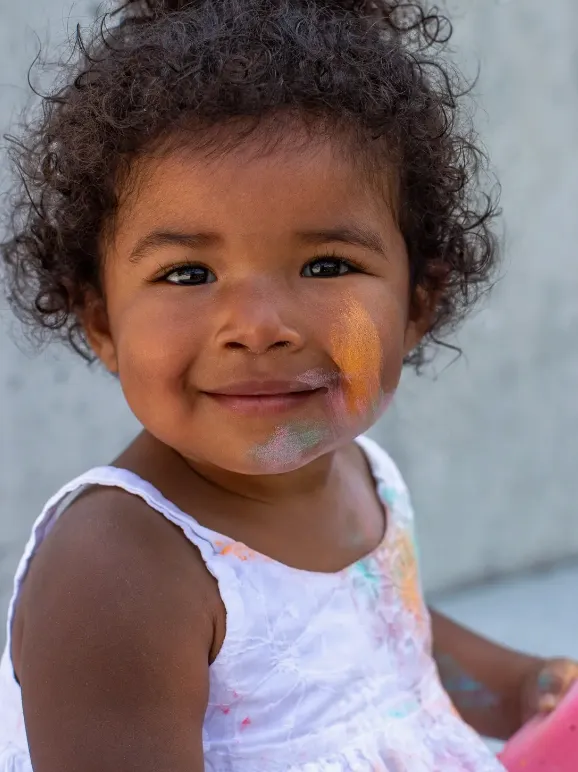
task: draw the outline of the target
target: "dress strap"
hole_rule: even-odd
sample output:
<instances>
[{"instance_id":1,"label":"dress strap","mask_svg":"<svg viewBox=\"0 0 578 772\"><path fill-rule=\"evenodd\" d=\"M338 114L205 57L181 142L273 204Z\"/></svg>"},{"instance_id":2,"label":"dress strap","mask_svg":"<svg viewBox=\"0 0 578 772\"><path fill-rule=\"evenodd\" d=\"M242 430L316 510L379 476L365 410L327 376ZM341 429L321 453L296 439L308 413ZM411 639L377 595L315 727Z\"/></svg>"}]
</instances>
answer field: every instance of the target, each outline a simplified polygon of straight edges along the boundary
<instances>
[{"instance_id":1,"label":"dress strap","mask_svg":"<svg viewBox=\"0 0 578 772\"><path fill-rule=\"evenodd\" d=\"M217 581L221 597L227 612L227 641L243 641L243 627L242 598L239 588L239 579L230 560L225 559L227 552L226 548L233 540L201 525L191 516L182 511L162 495L154 486L128 470L110 466L103 466L92 469L69 482L50 498L34 524L31 535L17 569L14 580L13 591L9 604L6 634L6 652L11 652L12 625L20 592L33 557L59 517L83 491L92 486L113 487L123 490L142 499L152 509L180 528L184 535L199 551L209 571Z\"/></svg>"}]
</instances>

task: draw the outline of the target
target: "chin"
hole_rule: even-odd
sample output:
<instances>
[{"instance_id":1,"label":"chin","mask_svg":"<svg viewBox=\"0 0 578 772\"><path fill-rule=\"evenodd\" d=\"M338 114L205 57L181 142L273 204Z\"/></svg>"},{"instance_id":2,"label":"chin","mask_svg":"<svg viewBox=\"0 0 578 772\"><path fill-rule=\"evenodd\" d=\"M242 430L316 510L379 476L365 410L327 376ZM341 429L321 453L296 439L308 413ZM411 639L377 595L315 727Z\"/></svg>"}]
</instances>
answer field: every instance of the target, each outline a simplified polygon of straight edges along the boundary
<instances>
[{"instance_id":1,"label":"chin","mask_svg":"<svg viewBox=\"0 0 578 772\"><path fill-rule=\"evenodd\" d=\"M288 450L284 453L278 453L270 448L250 447L237 454L228 454L215 460L214 465L233 474L256 477L261 476L278 475L290 473L306 466L327 453L330 449L325 447L305 453L292 452Z\"/></svg>"},{"instance_id":2,"label":"chin","mask_svg":"<svg viewBox=\"0 0 578 772\"><path fill-rule=\"evenodd\" d=\"M256 459L249 463L245 463L243 469L239 469L239 473L249 476L269 476L287 474L298 470L306 466L317 459L322 453L309 457L287 458Z\"/></svg>"}]
</instances>

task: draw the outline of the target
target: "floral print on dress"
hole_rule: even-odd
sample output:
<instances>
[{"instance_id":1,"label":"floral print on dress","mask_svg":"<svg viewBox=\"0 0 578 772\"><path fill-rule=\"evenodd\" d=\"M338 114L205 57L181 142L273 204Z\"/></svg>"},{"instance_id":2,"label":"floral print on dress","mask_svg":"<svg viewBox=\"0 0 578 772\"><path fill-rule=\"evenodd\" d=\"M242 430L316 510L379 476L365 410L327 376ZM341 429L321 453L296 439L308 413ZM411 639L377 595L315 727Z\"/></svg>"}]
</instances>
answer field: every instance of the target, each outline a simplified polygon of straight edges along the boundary
<instances>
[{"instance_id":1,"label":"floral print on dress","mask_svg":"<svg viewBox=\"0 0 578 772\"><path fill-rule=\"evenodd\" d=\"M50 501L38 521L17 574L13 606L30 559L39 545L58 503L73 491L89 485L113 485L143 498L154 510L182 529L184 536L196 546L216 580L227 612L225 642L209 670L210 692L202 733L205 772L505 772L502 766L480 738L462 721L441 685L432 655L429 617L421 592L410 499L402 479L390 457L369 439L357 439L367 456L388 518L384 541L367 557L334 575L299 571L272 560L223 535L208 530L161 496L151 485L127 471L110 467L95 469L68 485ZM0 772L33 772L25 736L13 735L22 713L20 689L13 676L8 645L0 669Z\"/></svg>"}]
</instances>

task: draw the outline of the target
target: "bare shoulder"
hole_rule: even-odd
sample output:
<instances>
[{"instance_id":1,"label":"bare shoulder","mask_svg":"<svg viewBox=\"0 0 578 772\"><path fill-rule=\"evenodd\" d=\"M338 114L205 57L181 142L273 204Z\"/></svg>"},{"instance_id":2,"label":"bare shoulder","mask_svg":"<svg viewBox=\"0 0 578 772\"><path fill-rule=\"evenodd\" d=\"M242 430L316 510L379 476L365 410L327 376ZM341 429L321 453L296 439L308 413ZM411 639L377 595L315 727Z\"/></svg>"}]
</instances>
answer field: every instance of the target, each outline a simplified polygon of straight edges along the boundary
<instances>
[{"instance_id":1,"label":"bare shoulder","mask_svg":"<svg viewBox=\"0 0 578 772\"><path fill-rule=\"evenodd\" d=\"M22 627L33 616L41 616L54 606L62 609L67 602L98 603L98 608L112 612L122 610L123 619L145 612L149 623L154 613L169 614L166 604L171 608L181 607L188 612L178 619L185 620L193 614L197 627L202 621L209 632L213 626L213 614L218 608L218 591L197 550L184 536L178 527L150 508L143 500L120 489L102 487L89 490L73 503L61 516L38 550L25 581L22 599ZM202 610L201 619L194 609Z\"/></svg>"},{"instance_id":2,"label":"bare shoulder","mask_svg":"<svg viewBox=\"0 0 578 772\"><path fill-rule=\"evenodd\" d=\"M34 768L41 772L75 768L88 770L137 769L202 769L201 730L208 694L208 668L214 643L219 604L218 592L197 551L178 529L138 498L117 489L99 488L85 493L63 513L39 549L24 584L18 619L20 632L14 659L22 690L26 722ZM139 748L131 763L124 766L127 752L137 741ZM58 728L68 726L66 741ZM183 742L174 744L182 734Z\"/></svg>"}]
</instances>

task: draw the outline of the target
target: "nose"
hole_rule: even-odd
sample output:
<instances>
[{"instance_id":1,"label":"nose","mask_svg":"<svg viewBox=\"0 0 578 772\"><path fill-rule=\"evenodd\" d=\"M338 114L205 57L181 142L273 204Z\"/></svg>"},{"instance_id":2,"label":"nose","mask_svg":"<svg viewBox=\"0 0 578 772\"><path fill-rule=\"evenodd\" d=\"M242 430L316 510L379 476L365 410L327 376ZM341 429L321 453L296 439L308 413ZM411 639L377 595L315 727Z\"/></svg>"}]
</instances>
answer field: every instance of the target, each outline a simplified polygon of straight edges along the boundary
<instances>
[{"instance_id":1,"label":"nose","mask_svg":"<svg viewBox=\"0 0 578 772\"><path fill-rule=\"evenodd\" d=\"M296 326L288 321L289 311L287 304L272 287L255 288L238 286L222 298L224 308L217 333L217 343L220 348L244 351L251 354L258 355L281 349L298 350L303 346L303 336Z\"/></svg>"}]
</instances>

